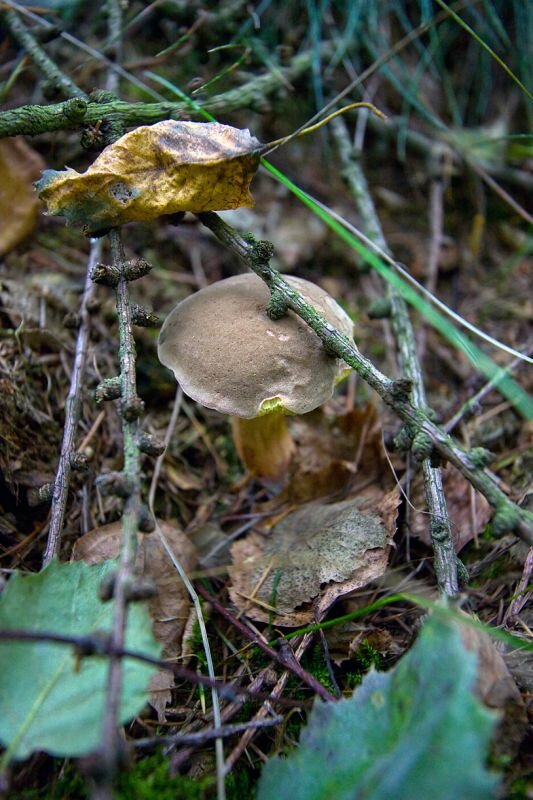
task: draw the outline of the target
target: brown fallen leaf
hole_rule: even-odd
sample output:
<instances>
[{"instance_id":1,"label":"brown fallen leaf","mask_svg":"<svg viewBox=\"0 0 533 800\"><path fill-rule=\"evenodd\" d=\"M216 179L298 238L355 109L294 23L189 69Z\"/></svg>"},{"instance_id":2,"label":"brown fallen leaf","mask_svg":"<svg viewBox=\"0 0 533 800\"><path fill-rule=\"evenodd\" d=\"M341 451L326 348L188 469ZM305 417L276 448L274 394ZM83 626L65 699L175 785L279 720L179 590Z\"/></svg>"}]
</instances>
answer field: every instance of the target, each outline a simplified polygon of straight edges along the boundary
<instances>
[{"instance_id":1,"label":"brown fallen leaf","mask_svg":"<svg viewBox=\"0 0 533 800\"><path fill-rule=\"evenodd\" d=\"M140 575L152 577L159 593L149 603L155 637L163 646L161 658L175 658L181 654L182 639L190 608L189 596L158 535L155 533L141 536L135 566ZM118 557L120 549L121 522L115 522L92 530L80 538L74 546L73 558L91 564ZM184 532L164 521L159 521L160 529L186 572L191 572L197 563L195 549ZM150 683L150 703L156 710L160 721L164 719L165 708L171 697L171 689L174 684L173 676L167 670L155 673Z\"/></svg>"},{"instance_id":2,"label":"brown fallen leaf","mask_svg":"<svg viewBox=\"0 0 533 800\"><path fill-rule=\"evenodd\" d=\"M390 522L391 497L386 496L377 501L365 502L369 498L357 498L328 505L310 503L289 514L266 537L253 532L233 545L231 551L233 563L229 570L232 583L229 591L232 601L251 618L262 621L272 620L276 625L295 626L309 623L322 616L336 599L368 583L381 575L386 570L393 529L386 527L381 516L381 505L387 509L385 513ZM393 489L396 504L398 504L398 491Z\"/></svg>"},{"instance_id":3,"label":"brown fallen leaf","mask_svg":"<svg viewBox=\"0 0 533 800\"><path fill-rule=\"evenodd\" d=\"M39 201L33 185L44 168L44 162L40 155L21 138L0 139L0 215L4 222L0 229L0 255L4 255L25 239L35 226L38 214Z\"/></svg>"},{"instance_id":4,"label":"brown fallen leaf","mask_svg":"<svg viewBox=\"0 0 533 800\"><path fill-rule=\"evenodd\" d=\"M166 120L150 126L138 127L104 149L91 166L82 174L70 168L62 171L46 170L38 184L39 195L46 205L47 213L65 216L70 224L81 223L88 233L134 221L148 222L158 217L187 211L197 213L254 205L248 187L259 163L260 142L247 131L221 124Z\"/></svg>"},{"instance_id":5,"label":"brown fallen leaf","mask_svg":"<svg viewBox=\"0 0 533 800\"><path fill-rule=\"evenodd\" d=\"M363 481L381 487L382 493L393 486L393 477L385 457L382 439L381 425L375 405L367 403L350 411L332 418L327 416L323 408L291 420L291 430L296 446L289 470L289 478L283 493L283 499L298 504L328 496L345 497L353 486Z\"/></svg>"}]
</instances>

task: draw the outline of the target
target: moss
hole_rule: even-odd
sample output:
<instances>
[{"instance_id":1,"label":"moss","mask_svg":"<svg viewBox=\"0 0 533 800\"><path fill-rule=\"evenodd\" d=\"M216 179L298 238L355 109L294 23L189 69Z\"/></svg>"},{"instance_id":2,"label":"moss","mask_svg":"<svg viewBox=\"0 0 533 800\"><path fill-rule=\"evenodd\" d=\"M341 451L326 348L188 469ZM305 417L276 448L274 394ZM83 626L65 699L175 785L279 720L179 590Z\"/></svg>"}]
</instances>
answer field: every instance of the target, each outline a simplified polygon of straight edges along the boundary
<instances>
[{"instance_id":1,"label":"moss","mask_svg":"<svg viewBox=\"0 0 533 800\"><path fill-rule=\"evenodd\" d=\"M364 677L372 667L378 670L383 670L383 659L381 653L377 650L367 641L363 641L358 648L354 658L351 663L355 666L346 673L346 683L349 688L353 689L360 685Z\"/></svg>"},{"instance_id":2,"label":"moss","mask_svg":"<svg viewBox=\"0 0 533 800\"><path fill-rule=\"evenodd\" d=\"M256 777L246 770L241 768L233 771L227 776L226 783L226 796L227 800L253 800L256 795Z\"/></svg>"},{"instance_id":3,"label":"moss","mask_svg":"<svg viewBox=\"0 0 533 800\"><path fill-rule=\"evenodd\" d=\"M206 800L213 796L214 776L207 776L194 780L186 776L170 777L168 757L160 753L146 757L136 763L132 769L121 774L115 783L114 792L115 800Z\"/></svg>"},{"instance_id":4,"label":"moss","mask_svg":"<svg viewBox=\"0 0 533 800\"><path fill-rule=\"evenodd\" d=\"M115 800L210 800L214 795L215 776L205 776L199 779L194 779L179 775L173 777L169 775L169 758L161 752L148 756L144 756L119 775L114 783L113 796ZM90 791L84 778L76 769L73 763L68 762L61 768L59 777L40 789L28 789L12 795L13 800L85 800L90 797Z\"/></svg>"}]
</instances>

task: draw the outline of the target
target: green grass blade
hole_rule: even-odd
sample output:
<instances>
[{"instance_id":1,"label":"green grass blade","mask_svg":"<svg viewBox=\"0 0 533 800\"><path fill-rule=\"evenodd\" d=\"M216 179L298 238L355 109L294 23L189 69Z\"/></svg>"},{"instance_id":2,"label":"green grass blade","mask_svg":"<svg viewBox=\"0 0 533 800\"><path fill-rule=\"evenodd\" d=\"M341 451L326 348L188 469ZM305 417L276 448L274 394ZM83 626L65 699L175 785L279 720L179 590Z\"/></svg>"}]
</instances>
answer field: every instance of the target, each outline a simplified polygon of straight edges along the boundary
<instances>
[{"instance_id":1,"label":"green grass blade","mask_svg":"<svg viewBox=\"0 0 533 800\"><path fill-rule=\"evenodd\" d=\"M262 159L263 166L292 192L368 263L389 283L452 344L464 353L476 369L480 371L489 379L497 379L498 389L526 419L533 419L533 398L515 381L507 375L501 377L501 368L466 336L452 324L426 300L422 297L393 270L382 261L326 211L318 205L282 173L267 161Z\"/></svg>"},{"instance_id":2,"label":"green grass blade","mask_svg":"<svg viewBox=\"0 0 533 800\"><path fill-rule=\"evenodd\" d=\"M502 375L501 367L497 364L451 323L426 300L421 297L412 286L407 283L327 212L318 205L295 184L265 159L260 159L264 168L282 183L320 218L343 240L380 274L382 278L392 284L397 291L415 308L452 344L464 353L475 367L489 379L494 380L495 385L502 395L507 398L525 419L533 419L533 398L515 381L507 375ZM217 121L212 115L202 109L200 105L166 79L151 72L145 72L146 76L158 82L172 93L188 103L196 111L211 121Z\"/></svg>"},{"instance_id":3,"label":"green grass blade","mask_svg":"<svg viewBox=\"0 0 533 800\"><path fill-rule=\"evenodd\" d=\"M465 21L442 0L435 1L466 31L472 36L483 49L487 51L490 55L502 68L530 99L533 100L533 95L501 58L495 52Z\"/></svg>"}]
</instances>

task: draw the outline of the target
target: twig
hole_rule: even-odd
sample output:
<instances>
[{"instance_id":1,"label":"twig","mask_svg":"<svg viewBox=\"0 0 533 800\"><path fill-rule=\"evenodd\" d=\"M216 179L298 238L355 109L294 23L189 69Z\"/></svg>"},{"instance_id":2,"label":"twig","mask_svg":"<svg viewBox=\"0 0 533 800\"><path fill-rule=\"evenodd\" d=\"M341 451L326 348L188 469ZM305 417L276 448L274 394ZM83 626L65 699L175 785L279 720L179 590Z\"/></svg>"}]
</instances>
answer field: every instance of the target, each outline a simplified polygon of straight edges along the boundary
<instances>
[{"instance_id":1,"label":"twig","mask_svg":"<svg viewBox=\"0 0 533 800\"><path fill-rule=\"evenodd\" d=\"M276 726L282 723L284 718L281 716L275 716L265 719L253 720L247 723L240 723L221 726L194 733L187 734L177 733L177 734L158 736L135 740L132 744L135 749L143 749L162 745L199 746L214 739L223 739L246 731L252 729L256 731L263 728Z\"/></svg>"},{"instance_id":2,"label":"twig","mask_svg":"<svg viewBox=\"0 0 533 800\"><path fill-rule=\"evenodd\" d=\"M515 624L518 617L525 605L529 603L533 595L531 588L531 576L533 572L533 548L530 548L526 557L522 575L516 589L511 602L505 614L503 623L506 628L510 628Z\"/></svg>"},{"instance_id":3,"label":"twig","mask_svg":"<svg viewBox=\"0 0 533 800\"><path fill-rule=\"evenodd\" d=\"M226 773L231 771L246 748L252 740L256 732L252 729L246 731L240 741L231 752L226 762ZM306 633L299 642L296 650L293 654L294 660L299 662L313 638L313 633ZM286 670L280 677L272 691L272 697L278 699L283 691L289 677L289 670ZM272 712L270 701L266 701L255 717L255 722L269 718ZM286 646L290 647L288 641Z\"/></svg>"},{"instance_id":4,"label":"twig","mask_svg":"<svg viewBox=\"0 0 533 800\"><path fill-rule=\"evenodd\" d=\"M42 73L68 97L75 97L87 101L87 95L66 75L60 69L48 56L30 32L24 25L15 11L8 9L2 14L12 34L28 54Z\"/></svg>"},{"instance_id":5,"label":"twig","mask_svg":"<svg viewBox=\"0 0 533 800\"><path fill-rule=\"evenodd\" d=\"M206 626L200 601L197 593L182 566L178 558L171 547L155 517L154 503L159 475L166 453L174 432L182 402L183 394L182 387L178 387L176 394L170 421L165 436L163 452L159 455L154 470L148 498L149 509L155 521L157 533L166 552L183 582L188 593L194 605L203 645L209 677L213 683L211 690L214 723L217 729L222 725L222 721L219 698L214 685L215 679L215 671ZM221 737L216 737L215 746L217 773L217 792L218 800L224 800L225 794L223 741Z\"/></svg>"},{"instance_id":6,"label":"twig","mask_svg":"<svg viewBox=\"0 0 533 800\"><path fill-rule=\"evenodd\" d=\"M90 276L101 255L101 240L91 240L86 279L80 305L78 333L70 386L65 405L65 419L62 443L52 496L50 521L47 544L43 559L44 567L60 552L61 536L67 501L72 469L72 461L74 454L74 442L80 415L82 393L88 345L90 334L90 315L87 306L94 295L95 287Z\"/></svg>"},{"instance_id":7,"label":"twig","mask_svg":"<svg viewBox=\"0 0 533 800\"><path fill-rule=\"evenodd\" d=\"M220 696L242 705L242 697L260 701L272 700L272 695L255 690L224 683L210 678L192 670L170 662L150 656L143 652L124 648L115 648L109 633L96 632L90 635L79 635L59 634L55 632L21 630L17 629L0 629L0 641L37 642L50 642L74 647L76 654L80 657L107 656L115 656L123 660L127 658L134 659L159 669L173 673L176 678L190 683L216 689ZM290 708L306 708L309 704L299 701L279 698L277 702L281 705Z\"/></svg>"},{"instance_id":8,"label":"twig","mask_svg":"<svg viewBox=\"0 0 533 800\"><path fill-rule=\"evenodd\" d=\"M440 591L449 596L455 596L458 592L457 561L440 469L432 466L429 453L422 461L425 497L430 517L430 531L435 559L435 570ZM337 116L331 125L343 166L343 173L355 199L362 218L366 235L384 251L390 252L359 160L353 157L351 143L344 120ZM413 405L418 410L426 409L427 403L422 373L417 353L415 336L405 302L391 285L387 284L387 295L390 305L391 326L396 339L402 370L412 383L411 394Z\"/></svg>"},{"instance_id":9,"label":"twig","mask_svg":"<svg viewBox=\"0 0 533 800\"><path fill-rule=\"evenodd\" d=\"M268 656L285 668L290 670L300 681L308 686L325 701L330 701L334 702L337 698L326 689L314 676L309 673L296 661L292 659L287 659L286 653L277 651L265 642L244 623L224 607L217 598L203 587L199 586L198 591L218 612L222 616L246 638L250 640Z\"/></svg>"},{"instance_id":10,"label":"twig","mask_svg":"<svg viewBox=\"0 0 533 800\"><path fill-rule=\"evenodd\" d=\"M444 172L436 157L434 167L430 176L430 192L429 212L430 234L430 247L428 256L425 286L428 292L435 294L437 289L438 277L438 263L443 240L443 203L445 183ZM425 324L420 330L418 342L418 359L422 363L425 355L427 335L427 328Z\"/></svg>"},{"instance_id":11,"label":"twig","mask_svg":"<svg viewBox=\"0 0 533 800\"><path fill-rule=\"evenodd\" d=\"M513 361L506 365L475 394L464 403L449 421L442 426L446 432L451 433L457 426L463 418L468 418L470 415L475 414L481 401L492 389L497 388L499 381L523 362L522 358L516 357ZM530 346L524 350L529 356L533 352Z\"/></svg>"},{"instance_id":12,"label":"twig","mask_svg":"<svg viewBox=\"0 0 533 800\"><path fill-rule=\"evenodd\" d=\"M105 118L112 123L121 125L125 128L151 124L162 120L187 118L191 112L191 104L187 102L130 103L118 100L105 103L90 102L74 104L70 101L46 105L31 105L0 112L0 138L22 134L31 136L57 130L72 130L86 124L93 124ZM311 56L308 52L295 57L289 65L251 80L242 86L205 100L201 108L212 113L222 112L226 114L230 111L243 108L261 110L269 97L287 83L304 74L309 67ZM156 92L152 92L154 97L162 97Z\"/></svg>"},{"instance_id":13,"label":"twig","mask_svg":"<svg viewBox=\"0 0 533 800\"><path fill-rule=\"evenodd\" d=\"M519 507L506 496L480 465L483 461L483 454L478 450L469 453L459 446L457 442L432 421L426 411L415 407L410 399L411 381L404 379L392 380L379 371L369 359L362 355L352 341L340 333L293 289L287 282L269 263L274 249L269 242L258 241L251 235L242 236L213 212L198 215L200 221L233 252L245 262L268 286L279 312L291 309L308 324L321 340L328 351L336 356L345 360L377 393L407 425L409 435L421 442L423 438L438 451L441 457L453 464L473 486L485 496L496 512L493 521L493 528L498 536L507 531L513 531L529 544L533 546L533 514Z\"/></svg>"},{"instance_id":14,"label":"twig","mask_svg":"<svg viewBox=\"0 0 533 800\"><path fill-rule=\"evenodd\" d=\"M113 590L114 608L112 635L113 652L110 656L106 708L102 735L103 749L101 755L106 767L106 776L109 781L119 765L120 745L117 728L123 676L121 658L115 653L124 648L128 600L128 591L132 582L137 543L137 535L140 510L140 451L138 441L138 418L142 410L142 404L138 397L136 389L135 346L132 330L131 307L129 302L128 275L127 266L119 229L112 229L109 234L113 268L118 271L119 276L116 288L116 303L119 332L119 350L122 424L124 460L123 474L128 493L122 517L122 535L120 563L115 577Z\"/></svg>"}]
</instances>

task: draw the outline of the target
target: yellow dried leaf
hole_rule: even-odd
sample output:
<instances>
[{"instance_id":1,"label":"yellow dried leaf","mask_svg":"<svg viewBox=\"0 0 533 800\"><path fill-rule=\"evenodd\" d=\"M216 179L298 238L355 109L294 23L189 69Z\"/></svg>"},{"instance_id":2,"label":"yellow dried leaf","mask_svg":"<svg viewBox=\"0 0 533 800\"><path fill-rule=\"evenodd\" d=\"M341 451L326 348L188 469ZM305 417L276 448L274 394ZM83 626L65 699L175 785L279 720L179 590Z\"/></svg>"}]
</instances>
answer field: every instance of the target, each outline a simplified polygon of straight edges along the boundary
<instances>
[{"instance_id":1,"label":"yellow dried leaf","mask_svg":"<svg viewBox=\"0 0 533 800\"><path fill-rule=\"evenodd\" d=\"M261 143L247 131L216 123L185 122L168 120L149 126L138 127L108 146L83 174L69 168L63 171L46 170L37 186L41 199L46 203L47 213L65 216L70 223L82 223L88 233L134 221L148 222L160 216L189 211L194 213L235 208L254 205L249 186L258 165Z\"/></svg>"},{"instance_id":2,"label":"yellow dried leaf","mask_svg":"<svg viewBox=\"0 0 533 800\"><path fill-rule=\"evenodd\" d=\"M32 183L37 179L44 166L41 156L20 138L11 138L0 141L0 215L5 222L0 231L0 255L3 255L12 249L31 232L37 220L39 202Z\"/></svg>"}]
</instances>

